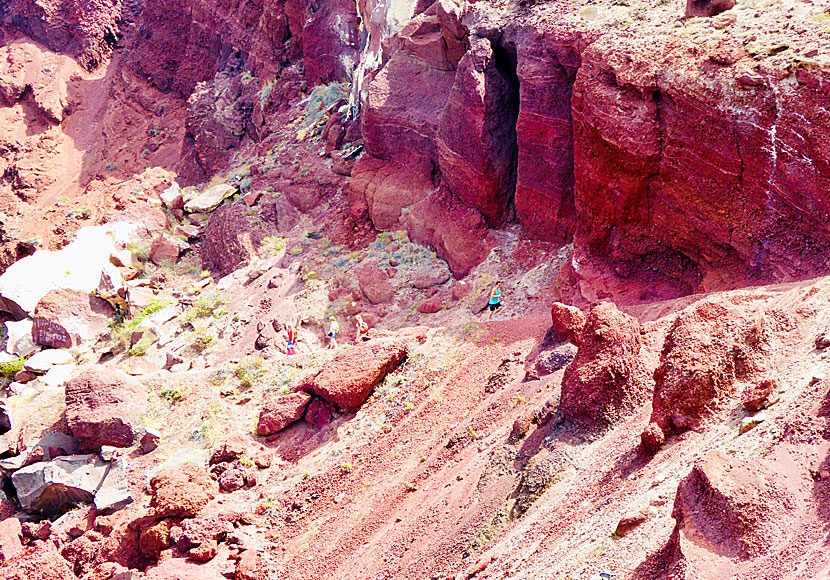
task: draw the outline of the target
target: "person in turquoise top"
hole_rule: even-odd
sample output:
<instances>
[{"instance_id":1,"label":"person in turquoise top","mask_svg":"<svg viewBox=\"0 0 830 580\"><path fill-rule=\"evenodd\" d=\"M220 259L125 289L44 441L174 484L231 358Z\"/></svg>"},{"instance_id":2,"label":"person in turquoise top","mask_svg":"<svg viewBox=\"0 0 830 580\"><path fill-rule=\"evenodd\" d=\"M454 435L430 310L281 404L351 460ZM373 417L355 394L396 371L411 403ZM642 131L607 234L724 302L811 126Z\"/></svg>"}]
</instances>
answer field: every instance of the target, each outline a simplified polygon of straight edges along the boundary
<instances>
[{"instance_id":1,"label":"person in turquoise top","mask_svg":"<svg viewBox=\"0 0 830 580\"><path fill-rule=\"evenodd\" d=\"M490 312L488 320L491 320L494 314L499 311L502 307L500 301L501 293L502 293L501 289L500 282L496 282L495 286L492 289L488 305Z\"/></svg>"}]
</instances>

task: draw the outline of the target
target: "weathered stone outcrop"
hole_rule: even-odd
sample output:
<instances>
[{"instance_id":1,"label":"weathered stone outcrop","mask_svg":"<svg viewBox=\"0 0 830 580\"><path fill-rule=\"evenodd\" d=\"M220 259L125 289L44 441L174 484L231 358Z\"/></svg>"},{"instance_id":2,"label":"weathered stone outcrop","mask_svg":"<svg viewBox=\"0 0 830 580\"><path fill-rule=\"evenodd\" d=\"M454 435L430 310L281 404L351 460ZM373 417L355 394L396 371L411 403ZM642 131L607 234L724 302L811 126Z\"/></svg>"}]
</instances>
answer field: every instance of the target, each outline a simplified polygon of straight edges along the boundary
<instances>
[{"instance_id":1,"label":"weathered stone outcrop","mask_svg":"<svg viewBox=\"0 0 830 580\"><path fill-rule=\"evenodd\" d=\"M667 434L673 428L684 430L702 428L706 421L738 400L741 382L750 385L765 374L771 347L772 331L766 326L764 313L725 301L706 301L689 307L679 314L668 334L663 347L659 365L654 373L655 385L652 420Z\"/></svg>"},{"instance_id":2,"label":"weathered stone outcrop","mask_svg":"<svg viewBox=\"0 0 830 580\"><path fill-rule=\"evenodd\" d=\"M696 569L705 576L705 565L711 565L713 551L720 555L744 560L758 556L785 543L797 508L791 495L787 490L787 481L762 461L746 462L718 451L707 454L696 462L690 474L679 483L672 515L677 522L672 538L672 546L675 559L674 566ZM697 560L703 565L698 569Z\"/></svg>"},{"instance_id":3,"label":"weathered stone outcrop","mask_svg":"<svg viewBox=\"0 0 830 580\"><path fill-rule=\"evenodd\" d=\"M258 257L257 250L263 238L273 232L266 223L246 215L246 207L240 204L227 204L213 212L204 230L200 253L203 267L215 272L220 276L225 276L246 265Z\"/></svg>"},{"instance_id":4,"label":"weathered stone outcrop","mask_svg":"<svg viewBox=\"0 0 830 580\"><path fill-rule=\"evenodd\" d=\"M561 410L563 418L583 427L602 429L612 425L631 412L650 397L653 387L647 368L640 355L642 343L642 327L636 319L619 311L612 303L601 303L590 312L581 335L579 349L573 361L566 369L562 379Z\"/></svg>"}]
</instances>

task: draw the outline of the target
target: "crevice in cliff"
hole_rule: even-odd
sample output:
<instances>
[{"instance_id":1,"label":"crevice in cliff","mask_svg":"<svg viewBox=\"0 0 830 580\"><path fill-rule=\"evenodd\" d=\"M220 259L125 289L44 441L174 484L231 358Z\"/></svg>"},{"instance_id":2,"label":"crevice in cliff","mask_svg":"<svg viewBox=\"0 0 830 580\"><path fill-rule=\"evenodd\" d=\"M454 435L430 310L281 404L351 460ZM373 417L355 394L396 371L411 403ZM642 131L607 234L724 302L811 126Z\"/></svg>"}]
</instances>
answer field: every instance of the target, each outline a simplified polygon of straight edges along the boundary
<instances>
[{"instance_id":1,"label":"crevice in cliff","mask_svg":"<svg viewBox=\"0 0 830 580\"><path fill-rule=\"evenodd\" d=\"M499 115L491 115L490 119L497 119L502 125L501 130L491 133L501 135L503 141L502 145L506 150L507 164L503 186L503 201L506 212L511 222L515 215L514 201L516 189L518 161L518 149L517 126L520 103L520 83L517 71L517 54L516 47L511 44L501 44L491 41L495 67L505 84L505 91L499 106L501 110Z\"/></svg>"}]
</instances>

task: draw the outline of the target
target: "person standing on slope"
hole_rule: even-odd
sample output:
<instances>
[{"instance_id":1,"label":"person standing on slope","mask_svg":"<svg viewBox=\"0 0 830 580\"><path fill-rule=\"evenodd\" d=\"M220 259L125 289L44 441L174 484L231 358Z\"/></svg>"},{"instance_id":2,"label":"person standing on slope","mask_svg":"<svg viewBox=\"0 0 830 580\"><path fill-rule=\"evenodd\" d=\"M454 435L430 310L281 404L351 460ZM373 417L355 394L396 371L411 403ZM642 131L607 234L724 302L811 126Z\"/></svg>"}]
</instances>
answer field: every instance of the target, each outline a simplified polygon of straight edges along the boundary
<instances>
[{"instance_id":1,"label":"person standing on slope","mask_svg":"<svg viewBox=\"0 0 830 580\"><path fill-rule=\"evenodd\" d=\"M488 307L490 311L488 320L492 320L494 314L499 311L502 307L500 300L502 292L500 282L496 282L496 283L491 292Z\"/></svg>"},{"instance_id":2,"label":"person standing on slope","mask_svg":"<svg viewBox=\"0 0 830 580\"><path fill-rule=\"evenodd\" d=\"M364 320L359 313L356 317L356 331L355 344L363 341L368 340L368 334L369 326Z\"/></svg>"},{"instance_id":3,"label":"person standing on slope","mask_svg":"<svg viewBox=\"0 0 830 580\"><path fill-rule=\"evenodd\" d=\"M287 331L288 334L287 339L287 355L295 355L296 353L295 349L297 340L297 329L293 324L289 324Z\"/></svg>"},{"instance_id":4,"label":"person standing on slope","mask_svg":"<svg viewBox=\"0 0 830 580\"><path fill-rule=\"evenodd\" d=\"M329 349L333 349L337 348L336 338L340 331L339 326L336 320L335 316L331 315L329 319L330 323L328 333L329 343L327 347Z\"/></svg>"}]
</instances>

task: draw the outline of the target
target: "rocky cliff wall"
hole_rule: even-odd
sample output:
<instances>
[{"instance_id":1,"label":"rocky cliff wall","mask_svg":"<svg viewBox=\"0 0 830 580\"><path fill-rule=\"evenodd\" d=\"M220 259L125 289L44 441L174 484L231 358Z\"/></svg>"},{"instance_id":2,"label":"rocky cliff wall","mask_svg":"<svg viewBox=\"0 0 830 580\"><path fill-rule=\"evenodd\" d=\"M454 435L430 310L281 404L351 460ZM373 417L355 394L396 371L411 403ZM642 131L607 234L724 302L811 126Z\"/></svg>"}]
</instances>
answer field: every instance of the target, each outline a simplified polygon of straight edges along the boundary
<instances>
[{"instance_id":1,"label":"rocky cliff wall","mask_svg":"<svg viewBox=\"0 0 830 580\"><path fill-rule=\"evenodd\" d=\"M462 223L477 222L462 257L439 245L461 277L487 254L489 229L517 222L527 237L547 242L575 244L575 264L597 264L621 280L648 271L685 293L758 281L785 280L823 273L829 244L828 197L827 107L830 65L820 49L830 43L819 5L777 6L762 11L750 0L726 10L695 5L696 17L685 19L685 6L675 2L583 5L568 2L527 5L488 5L422 1L278 0L229 1L56 3L43 0L15 0L0 8L1 18L92 68L118 49L122 64L155 87L187 102L187 133L181 154L196 161L195 179L224 169L233 151L270 133L278 108L320 82L353 81L351 112L359 111L367 161L356 165L351 195L355 213L386 229L417 222L430 240L448 240ZM408 182L405 205L389 184ZM442 211L427 211L423 204L438 204Z\"/></svg>"},{"instance_id":2,"label":"rocky cliff wall","mask_svg":"<svg viewBox=\"0 0 830 580\"><path fill-rule=\"evenodd\" d=\"M827 103L828 69L811 44L827 41L815 25L822 12L807 9L757 18L750 2L711 18L682 20L682 7L668 3L645 15L645 3L622 10L605 6L604 13L567 5L541 5L514 16L507 9L496 16L477 5L441 12L432 7L396 35L398 49L369 86L362 126L369 154L393 164L417 151L433 160L436 182L463 204L480 212L491 227L516 219L528 237L554 242L574 241L579 259L602 264L621 278L650 270L684 292L733 286L747 282L794 279L823 273L830 235L827 225ZM460 36L437 24L444 16L460 21L466 53L461 59L417 51L436 45L449 50Z\"/></svg>"}]
</instances>

